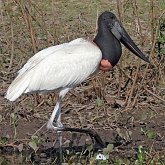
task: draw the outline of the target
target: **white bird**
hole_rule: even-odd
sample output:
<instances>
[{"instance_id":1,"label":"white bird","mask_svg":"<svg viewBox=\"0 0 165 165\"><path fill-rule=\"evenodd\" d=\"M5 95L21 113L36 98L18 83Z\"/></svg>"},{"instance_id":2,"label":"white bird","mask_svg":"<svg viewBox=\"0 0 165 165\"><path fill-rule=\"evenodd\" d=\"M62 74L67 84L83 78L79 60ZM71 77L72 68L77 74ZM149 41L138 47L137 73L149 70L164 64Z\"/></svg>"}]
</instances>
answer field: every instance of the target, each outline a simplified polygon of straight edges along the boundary
<instances>
[{"instance_id":1,"label":"white bird","mask_svg":"<svg viewBox=\"0 0 165 165\"><path fill-rule=\"evenodd\" d=\"M49 47L37 53L27 61L27 62L19 72L17 76L8 89L5 97L10 101L14 101L20 96L24 93L42 92L44 91L46 92L56 90L59 92L59 98L48 122L47 127L49 129L57 130L63 127L61 120L61 101L68 91L84 81L91 75L95 73L100 69L105 70L109 70L116 65L120 58L122 53L121 42L131 51L136 55L148 63L149 61L148 57L143 54L135 44L121 25L114 14L106 11L99 16L98 23L98 32L96 36L93 41L89 41L82 38L76 39L70 42L59 45ZM53 125L54 120L56 121L56 126Z\"/></svg>"}]
</instances>

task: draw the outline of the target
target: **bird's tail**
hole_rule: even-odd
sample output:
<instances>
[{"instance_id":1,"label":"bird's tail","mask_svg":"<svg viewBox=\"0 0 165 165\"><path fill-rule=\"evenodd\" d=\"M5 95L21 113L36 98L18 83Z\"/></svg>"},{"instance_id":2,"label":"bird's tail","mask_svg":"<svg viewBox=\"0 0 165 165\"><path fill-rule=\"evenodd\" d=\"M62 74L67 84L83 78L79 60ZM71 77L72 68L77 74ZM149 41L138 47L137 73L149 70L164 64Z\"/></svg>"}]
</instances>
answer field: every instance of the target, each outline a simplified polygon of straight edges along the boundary
<instances>
[{"instance_id":1,"label":"bird's tail","mask_svg":"<svg viewBox=\"0 0 165 165\"><path fill-rule=\"evenodd\" d=\"M6 93L5 98L6 98L11 101L15 101L21 94L25 93L26 89L27 90L29 83L29 78L26 74L22 74L24 75L18 76L16 78L9 87Z\"/></svg>"}]
</instances>

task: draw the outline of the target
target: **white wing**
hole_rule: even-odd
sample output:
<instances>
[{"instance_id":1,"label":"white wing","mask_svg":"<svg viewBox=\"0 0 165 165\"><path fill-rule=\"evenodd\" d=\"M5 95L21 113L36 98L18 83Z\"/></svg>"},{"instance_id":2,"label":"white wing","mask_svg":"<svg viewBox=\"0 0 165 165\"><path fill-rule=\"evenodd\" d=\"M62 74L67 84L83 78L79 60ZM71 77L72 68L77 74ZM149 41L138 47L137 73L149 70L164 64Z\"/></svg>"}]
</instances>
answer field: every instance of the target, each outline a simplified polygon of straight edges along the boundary
<instances>
[{"instance_id":1,"label":"white wing","mask_svg":"<svg viewBox=\"0 0 165 165\"><path fill-rule=\"evenodd\" d=\"M28 70L35 66L44 59L48 56L53 54L54 53L58 50L62 48L68 44L69 43L62 43L64 44L49 47L40 51L30 58L27 62L23 67L24 68L22 68L18 71L18 75L20 76Z\"/></svg>"},{"instance_id":2,"label":"white wing","mask_svg":"<svg viewBox=\"0 0 165 165\"><path fill-rule=\"evenodd\" d=\"M68 43L64 43L59 45L53 46L51 46L40 51L30 58L24 66L18 71L18 75L17 77L21 76L23 73L37 65L37 64L50 55L57 53L55 52L57 51L61 49L62 49L68 45L76 44L82 41L83 40L84 40L83 38L79 38L77 39L76 39Z\"/></svg>"},{"instance_id":3,"label":"white wing","mask_svg":"<svg viewBox=\"0 0 165 165\"><path fill-rule=\"evenodd\" d=\"M25 93L37 91L47 91L57 89L72 88L83 81L97 70L102 55L100 50L97 46L90 42L81 38L79 38L63 46L50 55L47 56L41 60L35 65L33 63L23 72L19 75L17 77L10 86L7 92L6 98L12 101L16 100L22 93ZM36 62L38 59L36 57Z\"/></svg>"}]
</instances>

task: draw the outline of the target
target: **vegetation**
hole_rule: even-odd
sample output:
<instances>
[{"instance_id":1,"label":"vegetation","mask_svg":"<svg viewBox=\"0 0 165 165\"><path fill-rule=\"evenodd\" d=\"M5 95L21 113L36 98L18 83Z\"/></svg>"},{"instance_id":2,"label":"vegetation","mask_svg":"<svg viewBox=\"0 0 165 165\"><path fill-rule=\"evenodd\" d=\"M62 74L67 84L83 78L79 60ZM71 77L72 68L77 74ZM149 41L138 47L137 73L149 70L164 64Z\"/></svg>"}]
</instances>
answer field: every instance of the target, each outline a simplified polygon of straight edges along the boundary
<instances>
[{"instance_id":1,"label":"vegetation","mask_svg":"<svg viewBox=\"0 0 165 165\"><path fill-rule=\"evenodd\" d=\"M65 99L63 103L63 123L68 126L81 127L87 127L97 130L101 136L110 143L108 146L101 151L94 152L89 137L81 135L76 135L64 134L64 141L65 145L70 145L73 140L78 139L81 143L85 144L85 149L78 153L67 149L63 159L66 164L92 164L139 165L161 165L165 164L164 149L165 141L164 137L165 81L165 7L164 0L103 0L88 0L84 1L72 0L47 1L35 0L1 0L0 3L0 63L0 98L1 103L0 112L0 154L0 165L16 164L20 163L35 164L39 163L52 164L58 161L57 155L52 155L52 149L47 155L47 148L51 147L55 144L56 136L46 130L45 123L54 106L56 98L56 94L38 95L26 95L20 98L17 102L13 103L7 101L3 98L8 86L12 81L21 67L33 54L46 47L66 42L79 37L83 37L92 39L96 32L97 28L97 18L100 13L106 10L114 12L137 44L144 52L150 56L151 64L147 64L135 58L125 49L123 49L123 54L119 64L111 72L99 73L94 77L92 77L71 92ZM96 156L100 153L106 156L106 160L96 160ZM16 153L24 155L18 158ZM88 150L88 155L84 154L85 150ZM9 153L14 155L10 158Z\"/></svg>"}]
</instances>

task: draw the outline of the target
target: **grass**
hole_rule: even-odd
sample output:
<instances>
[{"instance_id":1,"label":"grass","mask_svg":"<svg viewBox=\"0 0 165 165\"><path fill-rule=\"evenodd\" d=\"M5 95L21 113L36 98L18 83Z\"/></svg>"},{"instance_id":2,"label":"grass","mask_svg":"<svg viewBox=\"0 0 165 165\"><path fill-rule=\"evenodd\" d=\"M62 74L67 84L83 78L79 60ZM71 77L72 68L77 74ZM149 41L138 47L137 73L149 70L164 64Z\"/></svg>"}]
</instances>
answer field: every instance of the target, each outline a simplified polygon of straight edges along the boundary
<instances>
[{"instance_id":1,"label":"grass","mask_svg":"<svg viewBox=\"0 0 165 165\"><path fill-rule=\"evenodd\" d=\"M1 96L3 96L8 86L14 78L18 69L35 53L48 46L63 43L79 37L83 37L92 39L96 32L97 26L97 16L106 9L115 13L134 40L145 53L150 55L151 65L147 65L139 60L133 58L127 50L123 48L123 55L118 66L109 73L99 74L94 78L90 79L85 82L87 85L81 85L82 93L79 88L74 90L74 94L70 94L70 101L67 97L64 102L64 107L70 112L68 105L74 110L72 119L65 117L65 123L69 125L80 126L87 126L92 128L96 128L97 124L103 128L115 127L118 135L122 138L125 143L131 141L134 132L130 131L134 124L141 123L139 124L151 123L154 117L161 116L165 112L155 110L155 107L148 110L142 106L147 104L147 107L158 106L165 103L165 97L164 93L165 83L164 47L165 41L164 34L165 32L164 27L165 5L163 1L159 0L134 0L113 1L105 0L88 0L84 1L72 0L48 1L34 0L36 1L12 0L5 1L1 0L0 5L1 12L0 19L0 36L0 69ZM23 115L23 122L33 121L32 115L47 122L47 106L44 110L44 105L48 105L52 110L55 100L55 96L51 94L47 96L42 96L24 97L16 103L11 105L2 99L2 113L0 122L1 126L6 125L8 119L11 119L12 130L15 134L8 136L1 136L0 145L6 146L9 144L16 146L10 140L19 141L20 122ZM87 159L83 157L78 163L76 154L69 153L65 162L71 164L75 163L88 164L108 164L108 162L115 165L128 164L163 164L164 159L163 154L152 150L152 148L146 149L141 145L139 145L136 155L133 159L122 157L116 148L103 149L109 157L109 160L96 162L95 155L91 154ZM24 137L19 146L21 152L25 147L21 144L26 144L35 151L39 149L43 137L37 135L34 137ZM154 140L158 135L157 131L147 127L141 127L140 132L144 134L147 140ZM1 164L5 164L7 159L2 159ZM140 115L134 111L141 109ZM81 109L88 109L82 113ZM113 109L109 106L113 104ZM135 113L134 117L131 113Z\"/></svg>"}]
</instances>

